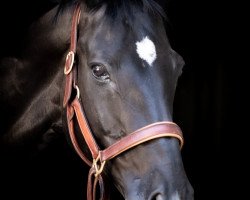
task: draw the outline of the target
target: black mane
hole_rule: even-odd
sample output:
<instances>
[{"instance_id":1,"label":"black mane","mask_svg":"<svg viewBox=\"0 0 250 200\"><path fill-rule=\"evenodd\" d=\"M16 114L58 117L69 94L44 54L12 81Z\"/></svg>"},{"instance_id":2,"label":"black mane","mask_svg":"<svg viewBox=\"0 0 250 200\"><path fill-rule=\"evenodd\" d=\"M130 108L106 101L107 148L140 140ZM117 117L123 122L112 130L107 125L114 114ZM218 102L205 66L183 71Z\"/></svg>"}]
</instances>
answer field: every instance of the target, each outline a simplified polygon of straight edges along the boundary
<instances>
[{"instance_id":1,"label":"black mane","mask_svg":"<svg viewBox=\"0 0 250 200\"><path fill-rule=\"evenodd\" d=\"M160 15L164 18L166 18L165 12L162 8L156 1L152 0L56 0L59 4L59 8L58 13L62 12L66 7L69 7L75 5L76 3L85 2L87 6L90 10L94 12L98 10L101 6L105 4L107 5L106 14L112 16L112 17L116 17L120 15L125 14L128 16L132 16L133 15L133 11L132 6L136 6L146 11L151 13Z\"/></svg>"}]
</instances>

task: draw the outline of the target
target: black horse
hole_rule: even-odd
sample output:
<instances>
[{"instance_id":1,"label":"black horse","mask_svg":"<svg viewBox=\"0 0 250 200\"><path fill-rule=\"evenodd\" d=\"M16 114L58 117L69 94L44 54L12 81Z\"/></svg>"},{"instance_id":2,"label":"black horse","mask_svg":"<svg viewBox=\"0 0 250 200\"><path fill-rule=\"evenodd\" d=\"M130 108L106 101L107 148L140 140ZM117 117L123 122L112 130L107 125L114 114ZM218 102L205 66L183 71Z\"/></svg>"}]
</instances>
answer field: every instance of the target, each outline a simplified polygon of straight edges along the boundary
<instances>
[{"instance_id":1,"label":"black horse","mask_svg":"<svg viewBox=\"0 0 250 200\"><path fill-rule=\"evenodd\" d=\"M40 146L45 146L51 135L65 135L71 142L82 159L92 166L89 175L88 199L92 199L96 192L102 197L104 193L102 173L110 178L125 199L189 200L193 199L193 190L186 176L182 162L180 151L180 145L183 141L181 132L176 124L172 123L172 112L174 96L177 80L181 73L184 63L180 55L172 49L166 35L163 19L165 14L157 3L151 0L80 1L63 1L30 26L29 41L19 57L11 57L1 60L0 72L1 116L3 124L1 128L4 145L20 146L33 142L39 142ZM94 189L98 181L100 186L98 190Z\"/></svg>"}]
</instances>

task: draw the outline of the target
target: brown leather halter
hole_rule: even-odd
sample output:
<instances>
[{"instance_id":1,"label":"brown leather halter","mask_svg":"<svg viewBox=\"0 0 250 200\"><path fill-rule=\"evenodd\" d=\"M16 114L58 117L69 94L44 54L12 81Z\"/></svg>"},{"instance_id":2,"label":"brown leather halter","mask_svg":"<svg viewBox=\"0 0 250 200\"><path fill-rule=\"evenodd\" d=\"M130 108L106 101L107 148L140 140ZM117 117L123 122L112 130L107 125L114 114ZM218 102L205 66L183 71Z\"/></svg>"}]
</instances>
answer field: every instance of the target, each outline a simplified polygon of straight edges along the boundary
<instances>
[{"instance_id":1,"label":"brown leather halter","mask_svg":"<svg viewBox=\"0 0 250 200\"><path fill-rule=\"evenodd\" d=\"M184 141L181 130L178 125L172 122L166 121L154 123L137 130L130 134L103 150L101 150L97 144L89 126L84 112L80 102L80 92L76 82L76 67L74 63L74 57L76 52L77 34L77 28L80 18L80 5L77 5L73 15L71 34L71 39L69 53L67 54L64 71L66 77L65 84L65 90L63 104L67 111L67 121L69 134L73 145L76 151L83 161L91 167L89 173L87 191L87 200L95 200L97 182L99 183L100 193L100 199L107 199L104 193L104 182L102 176L102 172L107 161L132 148L140 144L157 138L166 137L173 137L178 139L180 143L180 147L182 148ZM76 138L76 135L74 131L74 119L76 119L81 131L81 133L91 153L93 161L91 161L86 157L82 151ZM76 96L72 101L71 99L74 88L76 91Z\"/></svg>"}]
</instances>

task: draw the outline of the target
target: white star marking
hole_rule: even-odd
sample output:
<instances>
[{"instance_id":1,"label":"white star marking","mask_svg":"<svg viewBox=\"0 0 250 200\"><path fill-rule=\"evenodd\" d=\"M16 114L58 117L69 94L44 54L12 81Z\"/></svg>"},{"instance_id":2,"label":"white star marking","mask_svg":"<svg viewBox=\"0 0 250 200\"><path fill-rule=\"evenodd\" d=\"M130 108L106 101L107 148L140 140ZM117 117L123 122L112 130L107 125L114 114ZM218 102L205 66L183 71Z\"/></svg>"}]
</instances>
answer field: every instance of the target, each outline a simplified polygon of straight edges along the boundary
<instances>
[{"instance_id":1,"label":"white star marking","mask_svg":"<svg viewBox=\"0 0 250 200\"><path fill-rule=\"evenodd\" d=\"M152 65L152 63L156 60L157 56L156 53L156 49L154 44L146 35L141 41L137 42L136 41L136 45L137 49L136 50L140 58L147 62L151 67Z\"/></svg>"}]
</instances>

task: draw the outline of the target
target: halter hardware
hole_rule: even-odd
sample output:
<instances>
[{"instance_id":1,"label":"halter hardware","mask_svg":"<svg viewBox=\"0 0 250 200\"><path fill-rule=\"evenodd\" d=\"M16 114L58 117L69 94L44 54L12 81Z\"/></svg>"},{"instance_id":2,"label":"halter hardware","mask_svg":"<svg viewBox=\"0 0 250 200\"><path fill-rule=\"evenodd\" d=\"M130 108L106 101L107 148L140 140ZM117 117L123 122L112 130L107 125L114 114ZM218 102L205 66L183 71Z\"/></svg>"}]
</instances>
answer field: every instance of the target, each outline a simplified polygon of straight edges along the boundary
<instances>
[{"instance_id":1,"label":"halter hardware","mask_svg":"<svg viewBox=\"0 0 250 200\"><path fill-rule=\"evenodd\" d=\"M98 156L95 160L94 158L93 161L92 167L94 167L95 171L95 177L98 177L102 172L104 168L106 161L101 162L100 157L100 152Z\"/></svg>"},{"instance_id":2,"label":"halter hardware","mask_svg":"<svg viewBox=\"0 0 250 200\"><path fill-rule=\"evenodd\" d=\"M74 64L74 60L75 54L73 51L69 51L69 52L66 57L66 64L70 58L70 64L69 65L65 65L64 70L64 74L67 75L71 72Z\"/></svg>"},{"instance_id":3,"label":"halter hardware","mask_svg":"<svg viewBox=\"0 0 250 200\"><path fill-rule=\"evenodd\" d=\"M74 85L74 87L76 90L77 94L76 95L77 99L80 99L80 91L78 86L76 85Z\"/></svg>"}]
</instances>

